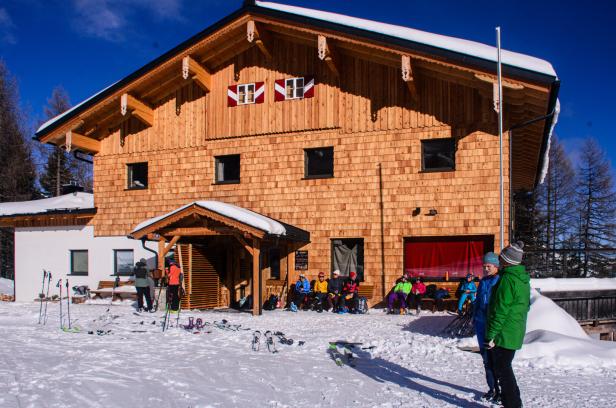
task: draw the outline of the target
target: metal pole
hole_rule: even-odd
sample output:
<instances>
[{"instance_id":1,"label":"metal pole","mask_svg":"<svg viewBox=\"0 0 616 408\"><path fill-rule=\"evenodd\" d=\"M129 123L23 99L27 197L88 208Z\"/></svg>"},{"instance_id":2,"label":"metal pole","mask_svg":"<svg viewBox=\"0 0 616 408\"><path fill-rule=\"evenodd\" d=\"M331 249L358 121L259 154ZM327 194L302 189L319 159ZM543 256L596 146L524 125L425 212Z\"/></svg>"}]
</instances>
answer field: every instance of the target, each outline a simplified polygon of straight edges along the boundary
<instances>
[{"instance_id":1,"label":"metal pole","mask_svg":"<svg viewBox=\"0 0 616 408\"><path fill-rule=\"evenodd\" d=\"M501 56L501 50L500 27L496 27L496 35L498 55L497 71L498 81L498 120L499 142L499 158L500 180L500 249L504 249L504 203L503 158L503 111L502 88Z\"/></svg>"}]
</instances>

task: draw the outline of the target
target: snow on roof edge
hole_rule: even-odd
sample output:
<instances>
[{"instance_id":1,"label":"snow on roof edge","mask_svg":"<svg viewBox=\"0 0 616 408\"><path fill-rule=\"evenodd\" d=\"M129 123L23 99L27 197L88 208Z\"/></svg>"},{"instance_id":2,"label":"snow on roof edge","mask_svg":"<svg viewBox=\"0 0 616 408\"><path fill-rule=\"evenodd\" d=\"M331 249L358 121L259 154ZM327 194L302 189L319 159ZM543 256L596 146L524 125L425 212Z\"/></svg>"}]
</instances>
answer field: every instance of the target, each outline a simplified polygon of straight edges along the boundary
<instances>
[{"instance_id":1,"label":"snow on roof edge","mask_svg":"<svg viewBox=\"0 0 616 408\"><path fill-rule=\"evenodd\" d=\"M94 203L93 194L82 192L76 192L60 196L44 199L15 202L6 202L0 203L0 217L7 216L14 216L34 214L45 214L53 211L70 210L79 210L94 209Z\"/></svg>"},{"instance_id":2,"label":"snow on roof edge","mask_svg":"<svg viewBox=\"0 0 616 408\"><path fill-rule=\"evenodd\" d=\"M554 114L552 118L552 121L548 135L548 138L545 153L544 151L543 165L541 171L540 177L539 184L543 184L547 175L549 167L549 153L550 151L552 138L555 127L558 122L560 111L560 103L558 98L554 108Z\"/></svg>"},{"instance_id":3,"label":"snow on roof edge","mask_svg":"<svg viewBox=\"0 0 616 408\"><path fill-rule=\"evenodd\" d=\"M483 43L437 34L401 26L353 17L335 13L264 1L255 1L257 6L264 8L316 19L346 26L374 32L459 53L490 61L497 62L497 48ZM501 50L502 63L557 78L557 75L552 65L546 60L515 52L505 50Z\"/></svg>"}]
</instances>

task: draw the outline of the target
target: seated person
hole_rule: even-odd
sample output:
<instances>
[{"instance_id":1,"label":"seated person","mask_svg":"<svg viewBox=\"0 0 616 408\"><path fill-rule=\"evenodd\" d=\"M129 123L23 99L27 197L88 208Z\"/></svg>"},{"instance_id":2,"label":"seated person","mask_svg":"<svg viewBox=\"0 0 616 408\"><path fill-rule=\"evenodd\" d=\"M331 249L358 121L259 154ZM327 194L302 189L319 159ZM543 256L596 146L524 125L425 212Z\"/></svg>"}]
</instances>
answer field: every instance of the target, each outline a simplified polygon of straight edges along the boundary
<instances>
[{"instance_id":1,"label":"seated person","mask_svg":"<svg viewBox=\"0 0 616 408\"><path fill-rule=\"evenodd\" d=\"M412 285L411 292L409 296L409 304L415 303L416 310L416 314L419 314L421 309L421 302L422 298L426 292L426 287L422 281L421 277L418 276Z\"/></svg>"},{"instance_id":2,"label":"seated person","mask_svg":"<svg viewBox=\"0 0 616 408\"><path fill-rule=\"evenodd\" d=\"M294 289L294 294L293 301L294 305L298 310L302 307L307 297L310 293L310 281L306 277L304 273L300 273L299 278L295 285Z\"/></svg>"},{"instance_id":3,"label":"seated person","mask_svg":"<svg viewBox=\"0 0 616 408\"><path fill-rule=\"evenodd\" d=\"M328 283L325 279L325 275L322 271L318 275L318 279L315 281L314 288L315 307L317 308L317 311L322 311L327 302L326 303L328 291Z\"/></svg>"},{"instance_id":4,"label":"seated person","mask_svg":"<svg viewBox=\"0 0 616 408\"><path fill-rule=\"evenodd\" d=\"M357 275L355 271L351 271L348 278L344 283L340 299L339 308L339 313L355 312L358 307L358 294L359 284L357 280ZM346 305L350 305L350 307Z\"/></svg>"},{"instance_id":5,"label":"seated person","mask_svg":"<svg viewBox=\"0 0 616 408\"><path fill-rule=\"evenodd\" d=\"M340 277L340 270L333 270L333 278L330 279L327 286L328 297L327 298L328 308L331 308L333 312L337 312L338 306L340 299L344 282Z\"/></svg>"},{"instance_id":6,"label":"seated person","mask_svg":"<svg viewBox=\"0 0 616 408\"><path fill-rule=\"evenodd\" d=\"M475 300L477 289L473 279L473 275L469 273L466 277L466 281L462 282L460 288L460 297L458 305L458 314L462 314L463 307L467 299L470 298L471 302L474 302Z\"/></svg>"},{"instance_id":7,"label":"seated person","mask_svg":"<svg viewBox=\"0 0 616 408\"><path fill-rule=\"evenodd\" d=\"M410 292L412 286L410 282L409 283L405 274L394 287L390 293L388 297L388 306L387 313L393 313L393 306L395 301L398 300L400 309L400 314L404 314L406 306L406 299Z\"/></svg>"}]
</instances>

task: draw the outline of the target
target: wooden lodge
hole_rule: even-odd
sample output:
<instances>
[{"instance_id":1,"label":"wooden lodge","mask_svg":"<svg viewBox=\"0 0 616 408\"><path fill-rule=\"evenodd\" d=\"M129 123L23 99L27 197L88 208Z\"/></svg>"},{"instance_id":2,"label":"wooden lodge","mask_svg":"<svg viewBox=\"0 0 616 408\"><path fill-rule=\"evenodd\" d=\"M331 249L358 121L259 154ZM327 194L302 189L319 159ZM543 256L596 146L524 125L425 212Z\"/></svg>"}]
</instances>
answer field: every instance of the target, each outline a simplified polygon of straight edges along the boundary
<instances>
[{"instance_id":1,"label":"wooden lodge","mask_svg":"<svg viewBox=\"0 0 616 408\"><path fill-rule=\"evenodd\" d=\"M36 134L39 141L93 154L95 214L89 223L97 236L123 236L158 241L160 259L174 246L185 273L186 308L223 307L251 293L257 314L269 292L278 294L304 270L312 280L321 272L356 270L365 284L375 287L372 303L379 302L404 270L436 278L462 276L477 269L482 252L500 247L499 141L494 99L496 84L496 48L452 38L450 42L438 43L430 33L295 7L246 0L241 8L142 68L42 126ZM510 199L513 190L533 188L539 181L557 105L559 82L549 62L503 51L505 245L511 230ZM273 234L230 215L197 205L201 200L229 204L285 226L285 233Z\"/></svg>"}]
</instances>

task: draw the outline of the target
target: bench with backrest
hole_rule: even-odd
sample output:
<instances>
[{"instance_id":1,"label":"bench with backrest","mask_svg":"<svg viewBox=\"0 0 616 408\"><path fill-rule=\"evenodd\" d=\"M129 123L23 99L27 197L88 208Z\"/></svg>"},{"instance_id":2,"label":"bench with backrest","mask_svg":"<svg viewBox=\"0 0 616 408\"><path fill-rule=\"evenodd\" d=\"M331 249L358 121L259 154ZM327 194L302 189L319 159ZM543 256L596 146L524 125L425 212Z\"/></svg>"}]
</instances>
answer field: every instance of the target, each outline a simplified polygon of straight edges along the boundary
<instances>
[{"instance_id":1,"label":"bench with backrest","mask_svg":"<svg viewBox=\"0 0 616 408\"><path fill-rule=\"evenodd\" d=\"M442 304L442 310L455 311L457 310L459 299L456 292L460 284L460 280L455 280L453 281L424 281L425 286L427 287L432 284L436 285L437 290L441 288L447 289L449 292L449 298L445 298L438 302L432 298L424 296L422 299L422 304L421 306L423 310L430 310L434 313ZM478 286L479 282L475 281L475 285Z\"/></svg>"},{"instance_id":2,"label":"bench with backrest","mask_svg":"<svg viewBox=\"0 0 616 408\"><path fill-rule=\"evenodd\" d=\"M90 294L93 299L100 299L109 297L113 294L113 300L137 299L136 292L132 292L124 291L120 288L123 286L134 286L134 281L120 281L118 287L114 290L113 290L115 282L114 280L108 281L104 280L99 282L97 290L90 290Z\"/></svg>"}]
</instances>

